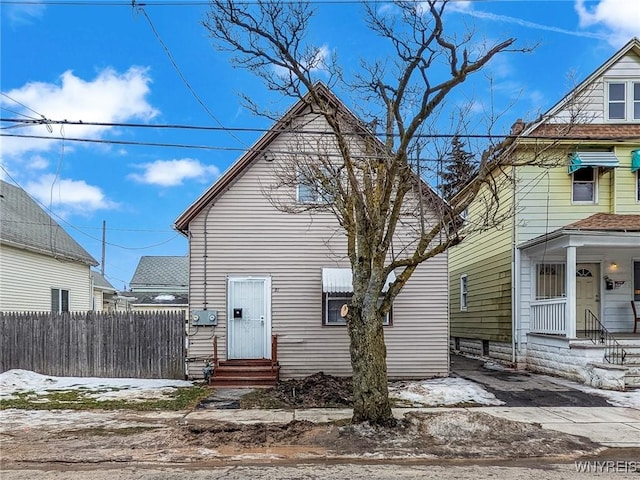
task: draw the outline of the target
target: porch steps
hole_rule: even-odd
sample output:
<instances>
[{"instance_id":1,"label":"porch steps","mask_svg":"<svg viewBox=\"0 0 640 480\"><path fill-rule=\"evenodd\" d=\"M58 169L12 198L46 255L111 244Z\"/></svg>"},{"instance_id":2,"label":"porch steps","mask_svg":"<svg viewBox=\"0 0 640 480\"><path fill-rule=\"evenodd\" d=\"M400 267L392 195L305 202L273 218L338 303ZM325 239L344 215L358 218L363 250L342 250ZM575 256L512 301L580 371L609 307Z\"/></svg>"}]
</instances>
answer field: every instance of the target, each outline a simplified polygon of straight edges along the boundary
<instances>
[{"instance_id":1,"label":"porch steps","mask_svg":"<svg viewBox=\"0 0 640 480\"><path fill-rule=\"evenodd\" d=\"M218 365L214 370L213 374L210 379L209 385L213 387L242 388L260 388L276 386L279 376L279 365L273 364L271 360L265 359L251 359L249 360L234 360L220 361Z\"/></svg>"},{"instance_id":2,"label":"porch steps","mask_svg":"<svg viewBox=\"0 0 640 480\"><path fill-rule=\"evenodd\" d=\"M615 333L614 335L625 351L625 356L623 365L626 369L625 376L625 386L629 388L640 388L640 336L633 336L636 338L619 338Z\"/></svg>"}]
</instances>

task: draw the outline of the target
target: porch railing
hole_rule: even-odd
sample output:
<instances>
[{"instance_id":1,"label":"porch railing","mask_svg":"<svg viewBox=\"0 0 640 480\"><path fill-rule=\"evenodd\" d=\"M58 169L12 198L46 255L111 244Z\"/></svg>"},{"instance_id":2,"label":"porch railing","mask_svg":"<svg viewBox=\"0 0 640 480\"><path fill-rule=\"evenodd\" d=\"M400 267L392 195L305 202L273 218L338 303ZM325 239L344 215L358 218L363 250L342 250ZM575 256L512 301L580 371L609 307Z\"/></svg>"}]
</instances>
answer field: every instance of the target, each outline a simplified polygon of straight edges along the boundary
<instances>
[{"instance_id":1,"label":"porch railing","mask_svg":"<svg viewBox=\"0 0 640 480\"><path fill-rule=\"evenodd\" d=\"M622 346L611 334L595 315L588 309L585 312L585 324L584 335L588 338L595 344L603 345L605 349L604 358L607 363L623 365L626 356L626 352Z\"/></svg>"},{"instance_id":2,"label":"porch railing","mask_svg":"<svg viewBox=\"0 0 640 480\"><path fill-rule=\"evenodd\" d=\"M554 299L534 301L531 305L531 319L530 332L537 333L559 335L566 335L566 325L565 310L566 298L554 298Z\"/></svg>"}]
</instances>

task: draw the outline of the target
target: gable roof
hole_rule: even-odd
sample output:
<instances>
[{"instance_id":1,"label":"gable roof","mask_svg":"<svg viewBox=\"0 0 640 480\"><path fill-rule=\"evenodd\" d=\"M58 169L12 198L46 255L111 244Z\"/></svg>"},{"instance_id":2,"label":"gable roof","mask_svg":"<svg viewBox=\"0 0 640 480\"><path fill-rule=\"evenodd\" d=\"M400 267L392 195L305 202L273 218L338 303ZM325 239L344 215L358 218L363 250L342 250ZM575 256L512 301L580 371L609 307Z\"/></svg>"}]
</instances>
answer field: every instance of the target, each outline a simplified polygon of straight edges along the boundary
<instances>
[{"instance_id":1,"label":"gable roof","mask_svg":"<svg viewBox=\"0 0 640 480\"><path fill-rule=\"evenodd\" d=\"M115 294L116 290L114 286L99 272L92 270L91 269L90 273L94 288L101 290L114 292Z\"/></svg>"},{"instance_id":2,"label":"gable roof","mask_svg":"<svg viewBox=\"0 0 640 480\"><path fill-rule=\"evenodd\" d=\"M302 113L309 107L311 94L307 94L299 100L254 144L241 156L191 205L177 218L174 224L174 228L186 235L191 221L211 202L228 189L243 173L251 164L263 155L264 151L280 134L286 128L291 120ZM365 125L325 84L319 82L314 85L315 92L326 101L353 122L353 127L363 135L372 139L382 147L382 142ZM422 187L425 195L446 205L446 203L426 182L422 181Z\"/></svg>"},{"instance_id":3,"label":"gable roof","mask_svg":"<svg viewBox=\"0 0 640 480\"><path fill-rule=\"evenodd\" d=\"M0 243L46 255L56 258L80 262L92 266L98 265L97 261L78 243L21 188L0 180Z\"/></svg>"},{"instance_id":4,"label":"gable roof","mask_svg":"<svg viewBox=\"0 0 640 480\"><path fill-rule=\"evenodd\" d=\"M188 257L184 256L142 256L135 271L132 279L130 283L130 287L133 291L137 288L156 288L160 290L167 289L172 287L180 289L188 287L189 271Z\"/></svg>"},{"instance_id":5,"label":"gable roof","mask_svg":"<svg viewBox=\"0 0 640 480\"><path fill-rule=\"evenodd\" d=\"M630 52L634 52L640 57L640 39L634 37L625 45L615 53L590 75L541 116L539 120L535 122L525 129L520 136L528 136L535 132L536 135L544 136L550 127L553 133L553 126L543 127L549 119L565 108L570 101L590 86L595 80L601 76L622 58ZM582 132L580 128L571 132L572 136L594 135L606 133L600 130L599 126L595 125L586 125L586 131ZM623 127L631 130L631 134L638 134L638 129L636 124ZM616 133L620 135L619 130L621 125L615 125ZM600 128L610 129L613 125L604 125Z\"/></svg>"}]
</instances>

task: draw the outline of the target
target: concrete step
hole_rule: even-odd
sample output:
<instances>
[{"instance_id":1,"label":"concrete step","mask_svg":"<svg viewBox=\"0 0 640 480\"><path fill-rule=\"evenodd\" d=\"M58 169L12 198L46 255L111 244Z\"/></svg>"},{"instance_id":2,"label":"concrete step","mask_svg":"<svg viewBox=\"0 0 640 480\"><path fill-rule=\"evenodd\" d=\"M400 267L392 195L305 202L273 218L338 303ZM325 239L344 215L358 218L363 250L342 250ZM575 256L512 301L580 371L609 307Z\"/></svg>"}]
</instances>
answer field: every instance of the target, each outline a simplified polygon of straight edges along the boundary
<instances>
[{"instance_id":1,"label":"concrete step","mask_svg":"<svg viewBox=\"0 0 640 480\"><path fill-rule=\"evenodd\" d=\"M624 360L624 365L636 365L640 366L640 351L634 351L630 352L625 347L625 352L626 354Z\"/></svg>"}]
</instances>

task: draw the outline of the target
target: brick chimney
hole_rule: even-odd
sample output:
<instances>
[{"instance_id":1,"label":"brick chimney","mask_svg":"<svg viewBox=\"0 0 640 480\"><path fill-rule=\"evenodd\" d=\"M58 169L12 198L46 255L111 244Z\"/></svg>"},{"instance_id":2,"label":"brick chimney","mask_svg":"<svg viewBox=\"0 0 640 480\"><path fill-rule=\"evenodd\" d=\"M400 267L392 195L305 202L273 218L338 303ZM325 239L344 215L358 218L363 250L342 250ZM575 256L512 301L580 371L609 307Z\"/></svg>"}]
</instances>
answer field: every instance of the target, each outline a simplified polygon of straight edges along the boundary
<instances>
[{"instance_id":1,"label":"brick chimney","mask_svg":"<svg viewBox=\"0 0 640 480\"><path fill-rule=\"evenodd\" d=\"M525 126L525 125L524 121L520 118L518 118L511 128L511 135L518 135L524 130Z\"/></svg>"}]
</instances>

